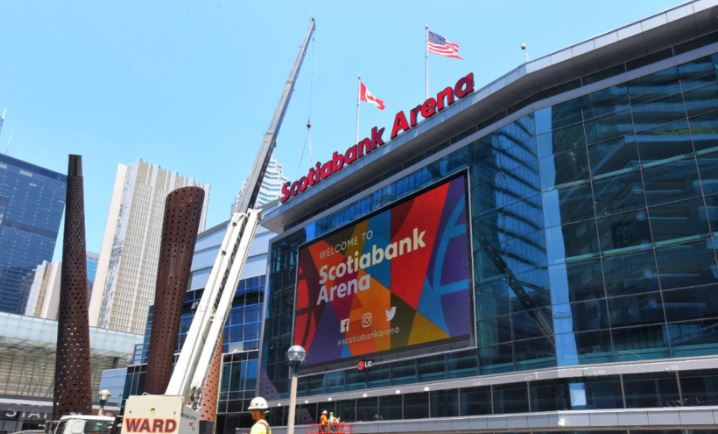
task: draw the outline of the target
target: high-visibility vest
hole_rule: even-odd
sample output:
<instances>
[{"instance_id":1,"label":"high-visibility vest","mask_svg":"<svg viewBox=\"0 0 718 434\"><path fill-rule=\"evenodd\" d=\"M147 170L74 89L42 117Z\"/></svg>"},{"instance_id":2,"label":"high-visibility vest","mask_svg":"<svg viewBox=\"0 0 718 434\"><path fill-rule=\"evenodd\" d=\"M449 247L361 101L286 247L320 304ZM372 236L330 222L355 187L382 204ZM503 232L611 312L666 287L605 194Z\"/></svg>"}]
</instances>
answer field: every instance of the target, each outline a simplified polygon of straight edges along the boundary
<instances>
[{"instance_id":1,"label":"high-visibility vest","mask_svg":"<svg viewBox=\"0 0 718 434\"><path fill-rule=\"evenodd\" d=\"M252 428L252 431L254 431L254 427L255 427L258 425L263 425L266 431L266 434L271 434L271 428L266 420L262 419L259 419ZM252 432L249 433L252 434Z\"/></svg>"}]
</instances>

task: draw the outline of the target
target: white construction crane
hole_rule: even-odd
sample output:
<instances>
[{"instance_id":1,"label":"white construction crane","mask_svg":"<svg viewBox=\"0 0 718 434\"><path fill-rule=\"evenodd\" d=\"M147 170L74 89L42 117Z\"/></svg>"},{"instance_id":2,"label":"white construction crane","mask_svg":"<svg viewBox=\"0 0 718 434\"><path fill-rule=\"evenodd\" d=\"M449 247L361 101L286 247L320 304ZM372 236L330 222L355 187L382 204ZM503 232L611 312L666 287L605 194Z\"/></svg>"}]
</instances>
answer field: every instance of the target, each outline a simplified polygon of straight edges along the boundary
<instances>
[{"instance_id":1,"label":"white construction crane","mask_svg":"<svg viewBox=\"0 0 718 434\"><path fill-rule=\"evenodd\" d=\"M183 346L164 395L130 396L126 403L121 434L146 433L159 433L197 434L199 427L197 408L202 398L202 390L219 337L223 330L251 243L262 217L260 210L254 208L264 174L276 144L276 137L279 131L310 41L315 28L315 21L312 19L268 129L264 135L262 143L240 198L239 206L228 223L227 230Z\"/></svg>"}]
</instances>

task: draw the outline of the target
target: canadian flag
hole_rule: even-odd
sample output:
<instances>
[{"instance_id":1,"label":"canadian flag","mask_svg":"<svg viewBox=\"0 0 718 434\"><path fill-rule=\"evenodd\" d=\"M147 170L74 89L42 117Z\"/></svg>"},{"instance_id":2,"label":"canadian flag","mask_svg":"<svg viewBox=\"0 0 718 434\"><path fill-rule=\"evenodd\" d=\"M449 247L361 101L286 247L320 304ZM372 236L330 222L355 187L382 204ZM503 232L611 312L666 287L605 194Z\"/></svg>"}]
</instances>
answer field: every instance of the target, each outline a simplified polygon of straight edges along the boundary
<instances>
[{"instance_id":1,"label":"canadian flag","mask_svg":"<svg viewBox=\"0 0 718 434\"><path fill-rule=\"evenodd\" d=\"M359 97L360 101L369 103L374 105L380 110L384 110L385 106L384 101L376 97L369 91L364 83L360 81L360 88Z\"/></svg>"}]
</instances>

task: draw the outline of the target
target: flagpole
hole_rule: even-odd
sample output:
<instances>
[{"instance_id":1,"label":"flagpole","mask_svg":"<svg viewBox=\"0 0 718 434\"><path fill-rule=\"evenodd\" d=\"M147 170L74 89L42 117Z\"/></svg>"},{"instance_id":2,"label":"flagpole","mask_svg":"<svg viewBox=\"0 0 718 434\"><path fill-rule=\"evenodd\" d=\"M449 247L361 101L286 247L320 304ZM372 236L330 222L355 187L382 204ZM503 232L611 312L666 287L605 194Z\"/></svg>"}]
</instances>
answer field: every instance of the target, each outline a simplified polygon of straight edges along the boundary
<instances>
[{"instance_id":1,"label":"flagpole","mask_svg":"<svg viewBox=\"0 0 718 434\"><path fill-rule=\"evenodd\" d=\"M428 42L429 36L428 38L429 26L425 24L425 99L428 99L428 82L429 78L428 77L429 73L428 66Z\"/></svg>"},{"instance_id":2,"label":"flagpole","mask_svg":"<svg viewBox=\"0 0 718 434\"><path fill-rule=\"evenodd\" d=\"M358 78L359 86L357 89L356 113L355 126L355 143L358 143L359 133L359 123L360 103L361 81L361 77L359 74Z\"/></svg>"}]
</instances>

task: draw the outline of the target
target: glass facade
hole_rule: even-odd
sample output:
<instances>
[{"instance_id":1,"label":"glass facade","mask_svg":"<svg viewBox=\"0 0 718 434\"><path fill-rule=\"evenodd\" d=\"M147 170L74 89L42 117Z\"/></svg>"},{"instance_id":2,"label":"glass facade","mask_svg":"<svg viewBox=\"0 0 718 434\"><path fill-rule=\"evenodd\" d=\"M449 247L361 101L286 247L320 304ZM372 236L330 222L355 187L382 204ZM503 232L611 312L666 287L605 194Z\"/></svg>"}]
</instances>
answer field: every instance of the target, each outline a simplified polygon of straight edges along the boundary
<instances>
[{"instance_id":1,"label":"glass facade","mask_svg":"<svg viewBox=\"0 0 718 434\"><path fill-rule=\"evenodd\" d=\"M66 176L5 155L0 155L0 253L0 311L23 314L27 300L29 286L23 282L43 260L51 262L65 202Z\"/></svg>"},{"instance_id":2,"label":"glass facade","mask_svg":"<svg viewBox=\"0 0 718 434\"><path fill-rule=\"evenodd\" d=\"M107 402L107 406L115 406L119 407L123 401L123 396L125 380L127 373L127 368L118 368L116 369L109 369L102 372L100 381L99 390L109 390L111 393L110 397Z\"/></svg>"},{"instance_id":3,"label":"glass facade","mask_svg":"<svg viewBox=\"0 0 718 434\"><path fill-rule=\"evenodd\" d=\"M299 396L541 368L718 354L718 264L715 252L718 222L718 55L711 55L536 110L403 177L326 215L273 242L272 246L261 366L269 381L262 381L260 394L285 398L288 393L288 369L284 353L291 344L292 310L298 246L464 169L470 176L477 347L460 351L380 364L363 373L347 370L300 377ZM491 391L460 389L454 395L403 397L403 417L435 399L455 403L447 414L488 411L486 404L463 400L462 396L491 396L493 413L572 408L624 408L645 402L686 403L686 396L678 396L676 379L631 377L627 385L619 377L492 387ZM370 398L349 404L358 420L397 418L396 404ZM713 397L705 376L694 378L696 394L705 402Z\"/></svg>"},{"instance_id":4,"label":"glass facade","mask_svg":"<svg viewBox=\"0 0 718 434\"><path fill-rule=\"evenodd\" d=\"M222 432L225 426L233 434L233 426L247 426L251 418L244 411L256 392L257 364L263 294L266 280L264 274L252 275L256 269L266 269L266 247L268 238L274 235L262 228L258 231L248 259L249 267L245 266L243 276L238 285L230 312L224 328L223 351L224 355L218 409L217 432ZM180 352L224 236L225 224L221 224L198 235L193 256L189 286L184 302L180 322L176 352ZM127 369L127 377L124 384L124 397L143 393L153 318L153 306L149 306L143 345L135 350L134 364Z\"/></svg>"},{"instance_id":5,"label":"glass facade","mask_svg":"<svg viewBox=\"0 0 718 434\"><path fill-rule=\"evenodd\" d=\"M345 422L363 422L387 420L434 418L570 410L615 409L650 407L705 406L718 404L718 371L714 370L647 374L615 375L587 378L573 378L470 387L334 401L299 405L296 415L296 424L316 424L323 410L332 411ZM273 408L269 415L270 424L285 425L288 410L286 406Z\"/></svg>"}]
</instances>

